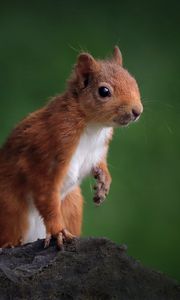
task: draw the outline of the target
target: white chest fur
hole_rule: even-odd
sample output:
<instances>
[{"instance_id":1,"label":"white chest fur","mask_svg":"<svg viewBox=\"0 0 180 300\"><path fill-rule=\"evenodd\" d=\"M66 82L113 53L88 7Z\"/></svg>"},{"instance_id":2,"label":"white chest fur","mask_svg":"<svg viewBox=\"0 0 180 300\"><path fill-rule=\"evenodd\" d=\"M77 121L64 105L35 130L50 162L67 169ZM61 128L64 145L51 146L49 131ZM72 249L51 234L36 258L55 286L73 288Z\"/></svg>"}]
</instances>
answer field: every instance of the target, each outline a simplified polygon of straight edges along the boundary
<instances>
[{"instance_id":1,"label":"white chest fur","mask_svg":"<svg viewBox=\"0 0 180 300\"><path fill-rule=\"evenodd\" d=\"M99 128L96 126L88 126L84 131L81 137L78 145L69 165L68 172L64 181L62 188L60 192L61 197L59 198L63 200L66 195L77 185L81 182L83 178L89 174L94 166L102 159L106 151L106 141L110 136L112 129L110 128ZM24 243L32 242L40 238L45 238L45 227L43 221L34 205L32 196L29 200L30 207L29 210L29 229L24 240Z\"/></svg>"},{"instance_id":2,"label":"white chest fur","mask_svg":"<svg viewBox=\"0 0 180 300\"><path fill-rule=\"evenodd\" d=\"M102 128L92 125L85 129L80 139L79 143L73 156L70 163L67 175L64 182L61 192L61 198L63 199L74 186L80 183L85 176L89 175L92 169L92 167L96 165L103 157L106 151L106 142L111 132L112 128Z\"/></svg>"}]
</instances>

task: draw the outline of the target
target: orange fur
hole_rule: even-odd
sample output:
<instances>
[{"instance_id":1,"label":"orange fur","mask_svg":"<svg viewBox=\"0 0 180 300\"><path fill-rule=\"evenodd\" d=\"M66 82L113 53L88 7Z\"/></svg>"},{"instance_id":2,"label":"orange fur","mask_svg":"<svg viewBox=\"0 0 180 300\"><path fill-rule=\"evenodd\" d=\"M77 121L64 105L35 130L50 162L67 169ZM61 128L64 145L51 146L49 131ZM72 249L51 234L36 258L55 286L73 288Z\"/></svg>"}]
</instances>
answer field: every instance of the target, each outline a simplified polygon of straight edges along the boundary
<instances>
[{"instance_id":1,"label":"orange fur","mask_svg":"<svg viewBox=\"0 0 180 300\"><path fill-rule=\"evenodd\" d=\"M134 117L132 112L134 109L139 116L142 111L142 105L140 100L140 96L137 84L135 80L122 66L122 58L119 50L116 46L112 59L101 61L96 60L89 54L84 53L80 55L74 69L68 84L68 89L64 94L53 98L51 102L41 109L31 114L19 123L12 132L0 151L0 227L1 231L0 238L0 247L16 246L20 244L24 237L28 229L27 214L28 216L28 200L31 195L33 197L35 205L43 219L48 236L59 236L59 242L62 238L62 234L65 234L65 227L71 232L76 235L80 235L81 229L83 203L81 193L79 187L75 188L60 202L60 190L63 184L72 157L75 152L81 136L84 130L88 125L93 123L103 126L122 126L132 121ZM98 165L105 175L104 177L109 188L111 179L105 157ZM111 97L107 99L102 99L98 93L99 84L107 85L111 92ZM107 141L106 146L108 151L109 139Z\"/></svg>"},{"instance_id":2,"label":"orange fur","mask_svg":"<svg viewBox=\"0 0 180 300\"><path fill-rule=\"evenodd\" d=\"M81 191L79 187L76 187L73 191L68 194L62 202L62 212L64 223L65 228L67 228L73 235L80 236L81 232L82 222L83 202L83 197L82 199Z\"/></svg>"}]
</instances>

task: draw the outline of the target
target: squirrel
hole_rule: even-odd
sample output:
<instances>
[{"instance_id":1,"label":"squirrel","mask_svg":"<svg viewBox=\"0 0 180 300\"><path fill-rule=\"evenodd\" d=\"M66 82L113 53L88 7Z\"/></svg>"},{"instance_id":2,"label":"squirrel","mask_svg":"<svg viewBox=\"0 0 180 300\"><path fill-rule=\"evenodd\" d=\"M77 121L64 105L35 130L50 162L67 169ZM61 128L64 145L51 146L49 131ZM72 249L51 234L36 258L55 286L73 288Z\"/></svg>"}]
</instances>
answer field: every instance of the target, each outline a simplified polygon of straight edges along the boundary
<instances>
[{"instance_id":1,"label":"squirrel","mask_svg":"<svg viewBox=\"0 0 180 300\"><path fill-rule=\"evenodd\" d=\"M97 205L101 204L108 194L111 182L111 178L106 161L109 144L113 134L113 128L124 126L138 119L143 111L139 89L136 81L122 65L122 56L119 48L115 45L113 54L110 58L103 60L95 59L90 53L81 53L78 57L64 93L53 98L42 108L30 114L15 127L0 150L0 248L12 247L32 242L40 238L44 239L44 247L48 247L52 238L55 238L58 248L62 248L65 240L70 240L81 234L83 206L83 198L81 193L80 184L84 177L91 174L96 180L94 201Z\"/></svg>"}]
</instances>

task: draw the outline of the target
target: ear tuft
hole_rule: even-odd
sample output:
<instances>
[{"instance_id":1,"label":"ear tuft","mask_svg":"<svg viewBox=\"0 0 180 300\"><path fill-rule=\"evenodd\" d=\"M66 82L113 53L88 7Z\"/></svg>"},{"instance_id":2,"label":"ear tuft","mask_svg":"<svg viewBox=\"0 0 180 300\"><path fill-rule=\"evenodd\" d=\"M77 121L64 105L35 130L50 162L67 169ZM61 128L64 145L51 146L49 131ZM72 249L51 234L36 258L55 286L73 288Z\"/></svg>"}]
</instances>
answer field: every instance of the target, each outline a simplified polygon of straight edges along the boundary
<instances>
[{"instance_id":1,"label":"ear tuft","mask_svg":"<svg viewBox=\"0 0 180 300\"><path fill-rule=\"evenodd\" d=\"M86 74L92 73L92 72L97 70L97 63L93 56L88 53L82 53L78 56L77 63L75 69L78 75L82 76L83 77L88 75Z\"/></svg>"},{"instance_id":2,"label":"ear tuft","mask_svg":"<svg viewBox=\"0 0 180 300\"><path fill-rule=\"evenodd\" d=\"M113 54L113 58L117 64L121 65L122 67L122 55L120 50L118 46L115 46L114 49Z\"/></svg>"}]
</instances>

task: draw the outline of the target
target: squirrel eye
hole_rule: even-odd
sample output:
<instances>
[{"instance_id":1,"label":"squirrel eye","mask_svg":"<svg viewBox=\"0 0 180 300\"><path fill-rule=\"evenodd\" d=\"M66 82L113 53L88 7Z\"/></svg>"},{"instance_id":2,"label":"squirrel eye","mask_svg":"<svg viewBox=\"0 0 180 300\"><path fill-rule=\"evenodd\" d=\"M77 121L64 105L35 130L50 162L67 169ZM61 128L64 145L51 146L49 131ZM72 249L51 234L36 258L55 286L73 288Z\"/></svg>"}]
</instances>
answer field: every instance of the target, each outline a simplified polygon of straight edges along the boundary
<instances>
[{"instance_id":1,"label":"squirrel eye","mask_svg":"<svg viewBox=\"0 0 180 300\"><path fill-rule=\"evenodd\" d=\"M99 88L98 92L99 90L99 95L104 98L106 97L110 97L111 96L111 92L110 91L107 87L103 86L99 87Z\"/></svg>"}]
</instances>

